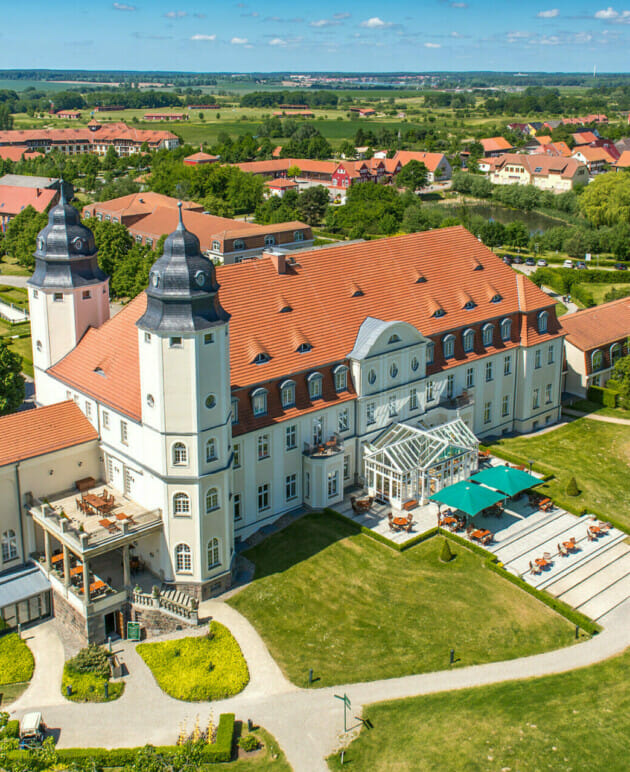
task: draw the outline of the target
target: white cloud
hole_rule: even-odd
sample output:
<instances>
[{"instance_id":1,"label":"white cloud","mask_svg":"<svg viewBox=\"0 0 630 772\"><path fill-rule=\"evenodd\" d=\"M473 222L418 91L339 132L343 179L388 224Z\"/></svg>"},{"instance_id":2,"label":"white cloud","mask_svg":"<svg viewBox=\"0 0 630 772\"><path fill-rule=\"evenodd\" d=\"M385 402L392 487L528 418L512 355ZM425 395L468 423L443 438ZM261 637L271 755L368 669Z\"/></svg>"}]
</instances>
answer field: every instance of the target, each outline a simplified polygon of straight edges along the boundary
<instances>
[{"instance_id":1,"label":"white cloud","mask_svg":"<svg viewBox=\"0 0 630 772\"><path fill-rule=\"evenodd\" d=\"M546 10L538 12L537 17L540 18L556 18L559 14L559 9L549 9L551 10Z\"/></svg>"},{"instance_id":2,"label":"white cloud","mask_svg":"<svg viewBox=\"0 0 630 772\"><path fill-rule=\"evenodd\" d=\"M560 45L561 41L559 37L555 35L550 36L542 36L537 42L541 45L546 45L553 46Z\"/></svg>"},{"instance_id":3,"label":"white cloud","mask_svg":"<svg viewBox=\"0 0 630 772\"><path fill-rule=\"evenodd\" d=\"M322 19L309 22L309 26L316 28L321 28L333 26L337 26L342 22L332 19Z\"/></svg>"},{"instance_id":4,"label":"white cloud","mask_svg":"<svg viewBox=\"0 0 630 772\"><path fill-rule=\"evenodd\" d=\"M340 20L347 19L351 17L351 14L346 12L340 12L338 13L334 13L333 15L333 19Z\"/></svg>"},{"instance_id":5,"label":"white cloud","mask_svg":"<svg viewBox=\"0 0 630 772\"><path fill-rule=\"evenodd\" d=\"M610 20L615 19L619 17L619 13L611 7L609 7L606 9L600 10L595 13L595 19Z\"/></svg>"},{"instance_id":6,"label":"white cloud","mask_svg":"<svg viewBox=\"0 0 630 772\"><path fill-rule=\"evenodd\" d=\"M249 41L245 38L233 37L230 42L233 45L247 45Z\"/></svg>"},{"instance_id":7,"label":"white cloud","mask_svg":"<svg viewBox=\"0 0 630 772\"><path fill-rule=\"evenodd\" d=\"M273 38L273 39L269 41L269 45L274 46L278 46L282 47L287 45L288 44L286 40L281 38Z\"/></svg>"},{"instance_id":8,"label":"white cloud","mask_svg":"<svg viewBox=\"0 0 630 772\"><path fill-rule=\"evenodd\" d=\"M441 44L428 42L423 44L425 48L433 49L437 49L441 48Z\"/></svg>"},{"instance_id":9,"label":"white cloud","mask_svg":"<svg viewBox=\"0 0 630 772\"><path fill-rule=\"evenodd\" d=\"M451 2L450 5L453 8L460 9L464 9L468 7L468 4L464 2Z\"/></svg>"},{"instance_id":10,"label":"white cloud","mask_svg":"<svg viewBox=\"0 0 630 772\"><path fill-rule=\"evenodd\" d=\"M135 11L137 10L136 6L126 4L122 3L114 2L112 5L113 9L120 11Z\"/></svg>"},{"instance_id":11,"label":"white cloud","mask_svg":"<svg viewBox=\"0 0 630 772\"><path fill-rule=\"evenodd\" d=\"M164 16L167 18L172 19L176 19L183 18L187 16L187 12L178 10L179 11L170 11L165 13Z\"/></svg>"},{"instance_id":12,"label":"white cloud","mask_svg":"<svg viewBox=\"0 0 630 772\"><path fill-rule=\"evenodd\" d=\"M192 41L212 41L216 40L216 34L210 34L212 35L204 34L195 34L189 39Z\"/></svg>"},{"instance_id":13,"label":"white cloud","mask_svg":"<svg viewBox=\"0 0 630 772\"><path fill-rule=\"evenodd\" d=\"M393 26L392 23L384 21L378 17L372 17L367 20L361 22L360 26L365 28L372 29L380 29Z\"/></svg>"}]
</instances>

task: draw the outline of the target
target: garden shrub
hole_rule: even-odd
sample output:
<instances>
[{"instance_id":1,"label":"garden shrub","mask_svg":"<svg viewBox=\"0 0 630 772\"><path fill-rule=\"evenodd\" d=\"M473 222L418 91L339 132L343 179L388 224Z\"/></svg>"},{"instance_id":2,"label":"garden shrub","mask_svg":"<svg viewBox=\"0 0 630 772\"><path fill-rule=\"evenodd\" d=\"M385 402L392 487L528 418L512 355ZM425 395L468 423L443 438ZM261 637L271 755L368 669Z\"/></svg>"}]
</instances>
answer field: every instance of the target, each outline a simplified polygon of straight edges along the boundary
<instances>
[{"instance_id":1,"label":"garden shrub","mask_svg":"<svg viewBox=\"0 0 630 772\"><path fill-rule=\"evenodd\" d=\"M0 731L0 736L2 739L17 738L19 737L19 720L8 720L5 725Z\"/></svg>"},{"instance_id":2,"label":"garden shrub","mask_svg":"<svg viewBox=\"0 0 630 772\"><path fill-rule=\"evenodd\" d=\"M579 495L580 493L575 477L573 476L569 481L567 486L566 493L568 496L575 497Z\"/></svg>"},{"instance_id":3,"label":"garden shrub","mask_svg":"<svg viewBox=\"0 0 630 772\"><path fill-rule=\"evenodd\" d=\"M260 747L260 743L258 738L253 734L249 734L240 738L238 742L239 747L246 752L252 752L256 750Z\"/></svg>"},{"instance_id":4,"label":"garden shrub","mask_svg":"<svg viewBox=\"0 0 630 772\"><path fill-rule=\"evenodd\" d=\"M571 286L571 294L573 299L578 301L587 308L594 307L596 304L593 295L586 287L579 283L576 283Z\"/></svg>"},{"instance_id":5,"label":"garden shrub","mask_svg":"<svg viewBox=\"0 0 630 772\"><path fill-rule=\"evenodd\" d=\"M65 663L62 679L62 694L73 702L99 702L116 700L122 693L124 686L122 682L109 683L110 674L109 653L105 648L96 644L92 644L82 649L72 658ZM108 697L105 697L105 684L108 685ZM67 695L67 686L71 686L71 695Z\"/></svg>"},{"instance_id":6,"label":"garden shrub","mask_svg":"<svg viewBox=\"0 0 630 772\"><path fill-rule=\"evenodd\" d=\"M72 658L65 663L69 671L76 673L91 673L99 675L105 679L109 678L110 673L109 660L109 654L105 648L96 644L91 644L82 649Z\"/></svg>"},{"instance_id":7,"label":"garden shrub","mask_svg":"<svg viewBox=\"0 0 630 772\"><path fill-rule=\"evenodd\" d=\"M609 387L607 388L595 386L590 386L587 392L587 398L591 401L602 405L606 407L616 408L618 404L618 395L617 391Z\"/></svg>"},{"instance_id":8,"label":"garden shrub","mask_svg":"<svg viewBox=\"0 0 630 772\"><path fill-rule=\"evenodd\" d=\"M0 714L0 730L5 727L9 719L9 713L5 711L1 711Z\"/></svg>"},{"instance_id":9,"label":"garden shrub","mask_svg":"<svg viewBox=\"0 0 630 772\"><path fill-rule=\"evenodd\" d=\"M249 670L238 644L227 628L212 620L210 627L211 636L188 637L176 640L153 643L144 643L137 646L136 650L151 670L159 686L168 694L177 699L191 701L203 701L221 699L238 693L243 690L249 681Z\"/></svg>"},{"instance_id":10,"label":"garden shrub","mask_svg":"<svg viewBox=\"0 0 630 772\"><path fill-rule=\"evenodd\" d=\"M454 555L450 548L449 543L447 539L443 539L442 546L440 554L440 560L445 563L450 562L454 557Z\"/></svg>"},{"instance_id":11,"label":"garden shrub","mask_svg":"<svg viewBox=\"0 0 630 772\"><path fill-rule=\"evenodd\" d=\"M32 677L34 666L34 659L32 654L25 642L21 639L17 633L9 633L0 637L0 684L9 684L29 681Z\"/></svg>"},{"instance_id":12,"label":"garden shrub","mask_svg":"<svg viewBox=\"0 0 630 772\"><path fill-rule=\"evenodd\" d=\"M5 630L9 627L5 620L1 617L0 618L0 632L4 631Z\"/></svg>"}]
</instances>

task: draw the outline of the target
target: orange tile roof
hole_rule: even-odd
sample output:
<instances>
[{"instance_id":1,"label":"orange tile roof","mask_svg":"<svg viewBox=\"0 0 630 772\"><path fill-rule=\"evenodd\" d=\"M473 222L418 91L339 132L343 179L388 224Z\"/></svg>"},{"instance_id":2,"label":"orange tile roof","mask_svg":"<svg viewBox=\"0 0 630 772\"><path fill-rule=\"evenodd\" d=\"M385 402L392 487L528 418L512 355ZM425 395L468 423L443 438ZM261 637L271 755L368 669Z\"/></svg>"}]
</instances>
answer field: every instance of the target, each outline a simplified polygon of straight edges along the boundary
<instances>
[{"instance_id":1,"label":"orange tile roof","mask_svg":"<svg viewBox=\"0 0 630 772\"><path fill-rule=\"evenodd\" d=\"M78 407L71 400L9 415L0 418L0 466L6 465L84 443L98 438L97 432Z\"/></svg>"},{"instance_id":2,"label":"orange tile roof","mask_svg":"<svg viewBox=\"0 0 630 772\"><path fill-rule=\"evenodd\" d=\"M566 340L578 348L584 351L615 342L630 335L630 298L623 298L570 314L566 315L561 319L562 326L567 334Z\"/></svg>"},{"instance_id":3,"label":"orange tile roof","mask_svg":"<svg viewBox=\"0 0 630 772\"><path fill-rule=\"evenodd\" d=\"M607 163L614 163L615 159L611 155L605 148L599 147L592 147L588 145L575 147L573 153L574 157L578 152L583 156L588 163L591 163L599 161L603 161Z\"/></svg>"},{"instance_id":4,"label":"orange tile roof","mask_svg":"<svg viewBox=\"0 0 630 772\"><path fill-rule=\"evenodd\" d=\"M26 145L16 145L14 146L0 146L0 159L5 160L9 160L17 162L23 159L23 158L29 160L36 157L42 157L41 153L34 152L30 151Z\"/></svg>"},{"instance_id":5,"label":"orange tile roof","mask_svg":"<svg viewBox=\"0 0 630 772\"><path fill-rule=\"evenodd\" d=\"M547 176L550 174L558 174L564 178L572 179L575 175L577 170L584 165L574 158L565 158L562 156L553 156L543 153L538 154L506 154L494 159L494 171L500 171L505 165L511 165L522 166L533 176Z\"/></svg>"},{"instance_id":6,"label":"orange tile roof","mask_svg":"<svg viewBox=\"0 0 630 772\"><path fill-rule=\"evenodd\" d=\"M437 153L413 151L397 151L392 160L395 161L400 161L401 165L404 166L412 160L416 160L423 163L430 172L435 172L440 164L445 158L444 153Z\"/></svg>"},{"instance_id":7,"label":"orange tile roof","mask_svg":"<svg viewBox=\"0 0 630 772\"><path fill-rule=\"evenodd\" d=\"M150 191L132 194L113 199L94 203L83 208L83 217L88 210L92 216L97 212L121 215L149 214L157 208L171 208L176 212L178 208L179 199ZM195 210L201 212L204 207L192 201L182 201L182 210Z\"/></svg>"},{"instance_id":8,"label":"orange tile roof","mask_svg":"<svg viewBox=\"0 0 630 772\"><path fill-rule=\"evenodd\" d=\"M231 314L230 359L233 390L326 366L344 360L353 347L360 326L367 317L407 321L426 335L435 336L488 319L520 314L524 320L521 342L528 346L559 334L552 300L524 276L512 270L461 226L295 254L296 264L285 274L279 274L270 259L264 258L216 268L222 306ZM144 292L102 327L89 330L75 349L49 371L51 375L139 421L141 405L136 321L147 306ZM535 310L550 309L550 334L540 335L535 330ZM306 335L314 348L302 355L296 352L296 335ZM261 366L253 363L257 345L265 349L272 359ZM463 310L459 290L464 289L477 305L471 310ZM441 319L432 316L435 302L447 312ZM498 303L491 303L491 290L503 299ZM360 287L363 295L353 297L352 287ZM280 308L290 306L291 312L280 314ZM427 281L416 283L420 272Z\"/></svg>"},{"instance_id":9,"label":"orange tile roof","mask_svg":"<svg viewBox=\"0 0 630 772\"><path fill-rule=\"evenodd\" d=\"M587 145L597 140L599 138L593 132L589 131L583 132L577 132L572 135L576 145Z\"/></svg>"},{"instance_id":10,"label":"orange tile roof","mask_svg":"<svg viewBox=\"0 0 630 772\"><path fill-rule=\"evenodd\" d=\"M552 140L551 136L547 135L539 135L541 136L536 136L535 138L538 142L539 145L546 145L551 144Z\"/></svg>"},{"instance_id":11,"label":"orange tile roof","mask_svg":"<svg viewBox=\"0 0 630 772\"><path fill-rule=\"evenodd\" d=\"M203 152L198 152L183 158L184 162L195 163L214 162L219 160L219 156L210 154Z\"/></svg>"},{"instance_id":12,"label":"orange tile roof","mask_svg":"<svg viewBox=\"0 0 630 772\"><path fill-rule=\"evenodd\" d=\"M616 161L615 166L621 168L630 168L630 150L624 150L618 160Z\"/></svg>"},{"instance_id":13,"label":"orange tile roof","mask_svg":"<svg viewBox=\"0 0 630 772\"><path fill-rule=\"evenodd\" d=\"M29 205L39 212L44 212L58 195L58 191L51 188L27 188L18 186L4 185L0 185L0 216L15 216Z\"/></svg>"},{"instance_id":14,"label":"orange tile roof","mask_svg":"<svg viewBox=\"0 0 630 772\"><path fill-rule=\"evenodd\" d=\"M332 161L321 161L309 159L289 158L279 158L263 161L256 161L233 164L242 170L242 171L255 174L271 174L288 170L289 167L296 166L303 172L308 173L333 174L339 163Z\"/></svg>"},{"instance_id":15,"label":"orange tile roof","mask_svg":"<svg viewBox=\"0 0 630 772\"><path fill-rule=\"evenodd\" d=\"M264 182L265 186L276 188L289 188L298 187L298 184L294 180L286 178L275 178L277 179L268 180Z\"/></svg>"},{"instance_id":16,"label":"orange tile roof","mask_svg":"<svg viewBox=\"0 0 630 772\"><path fill-rule=\"evenodd\" d=\"M228 239L243 238L257 236L263 237L269 234L279 234L299 229L309 232L304 234L307 239L312 238L310 226L300 221L291 221L283 223L263 225L258 224L234 221L230 221L233 227L214 234L214 238L222 242Z\"/></svg>"},{"instance_id":17,"label":"orange tile roof","mask_svg":"<svg viewBox=\"0 0 630 772\"><path fill-rule=\"evenodd\" d=\"M484 152L508 151L513 149L513 146L501 136L482 139L479 140L483 148Z\"/></svg>"}]
</instances>

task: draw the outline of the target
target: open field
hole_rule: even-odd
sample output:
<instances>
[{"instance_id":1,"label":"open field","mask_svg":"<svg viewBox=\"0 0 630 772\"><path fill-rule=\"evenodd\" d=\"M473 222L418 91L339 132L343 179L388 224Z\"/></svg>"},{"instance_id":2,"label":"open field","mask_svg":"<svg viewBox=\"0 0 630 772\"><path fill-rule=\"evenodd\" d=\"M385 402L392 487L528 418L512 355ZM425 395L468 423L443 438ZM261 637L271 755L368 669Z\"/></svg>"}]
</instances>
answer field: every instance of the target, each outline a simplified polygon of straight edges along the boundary
<instances>
[{"instance_id":1,"label":"open field","mask_svg":"<svg viewBox=\"0 0 630 772\"><path fill-rule=\"evenodd\" d=\"M604 296L610 291L614 289L619 289L621 288L630 291L630 284L609 284L590 283L583 285L592 295L596 304L600 304L604 302Z\"/></svg>"},{"instance_id":2,"label":"open field","mask_svg":"<svg viewBox=\"0 0 630 772\"><path fill-rule=\"evenodd\" d=\"M506 451L513 457L527 463L530 459L538 463L555 475L554 479L540 486L540 490L553 498L559 504L577 512L585 508L605 517L614 519L630 529L630 490L628 486L630 475L630 433L627 426L604 423L582 418L545 434L532 437L518 437L502 439L487 445L491 451ZM576 497L570 497L565 494L571 476L575 476L580 495Z\"/></svg>"},{"instance_id":3,"label":"open field","mask_svg":"<svg viewBox=\"0 0 630 772\"><path fill-rule=\"evenodd\" d=\"M409 772L417 770L448 770L452 772L515 770L520 772L598 770L624 772L627 768L627 741L630 731L630 694L626 688L630 672L630 651L620 656L591 667L565 674L370 705L362 713L374 727L369 731L364 729L346 752L344 760L349 769L376 772ZM328 760L331 770L344 769L337 754Z\"/></svg>"},{"instance_id":4,"label":"open field","mask_svg":"<svg viewBox=\"0 0 630 772\"><path fill-rule=\"evenodd\" d=\"M483 567L483 559L463 548L455 547L456 559L445 565L438 560L442 539L434 538L401 554L363 534L358 534L346 523L323 513L309 514L244 554L256 564L255 581L227 601L253 623L286 675L296 684L306 686L309 668L313 668L317 686L377 679L449 668L449 648L455 648L458 666L508 659L571 644L574 627L538 601Z\"/></svg>"}]
</instances>

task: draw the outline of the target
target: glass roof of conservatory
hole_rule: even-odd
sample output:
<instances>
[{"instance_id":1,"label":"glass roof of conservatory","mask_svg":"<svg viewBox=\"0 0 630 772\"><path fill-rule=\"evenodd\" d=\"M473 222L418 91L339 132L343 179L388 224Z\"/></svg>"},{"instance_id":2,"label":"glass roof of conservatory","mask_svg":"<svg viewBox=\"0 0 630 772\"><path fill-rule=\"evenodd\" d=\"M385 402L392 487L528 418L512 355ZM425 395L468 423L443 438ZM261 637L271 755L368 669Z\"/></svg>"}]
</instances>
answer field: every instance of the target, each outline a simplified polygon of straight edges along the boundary
<instances>
[{"instance_id":1,"label":"glass roof of conservatory","mask_svg":"<svg viewBox=\"0 0 630 772\"><path fill-rule=\"evenodd\" d=\"M470 451L477 451L478 440L461 419L455 419L454 421L428 429L417 428L406 424L395 424L366 446L364 457L366 462L374 462L402 473L418 469L428 469L446 459Z\"/></svg>"}]
</instances>

